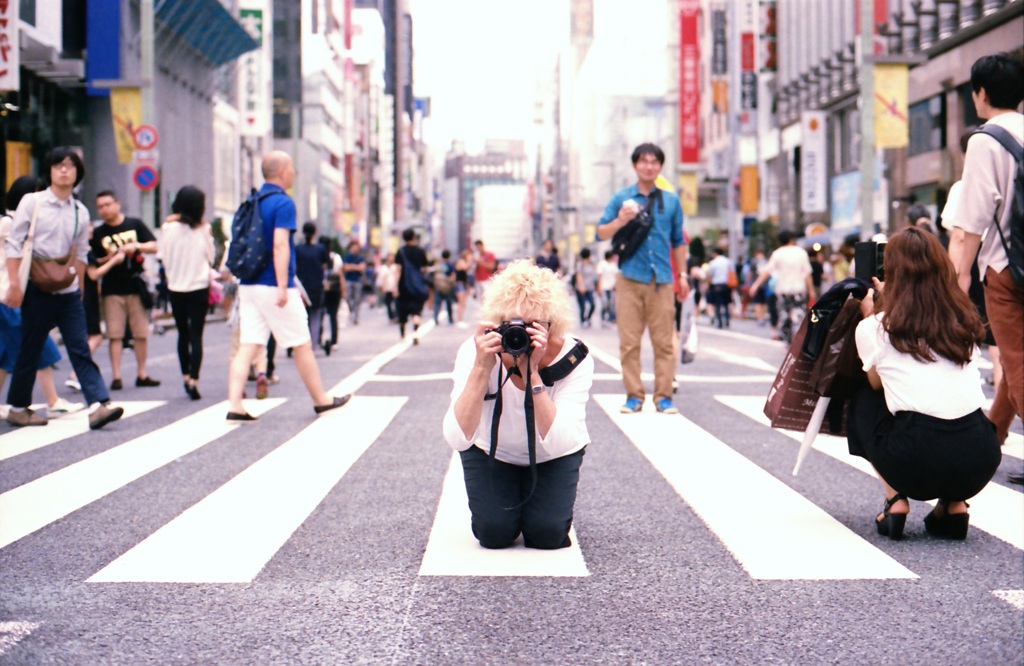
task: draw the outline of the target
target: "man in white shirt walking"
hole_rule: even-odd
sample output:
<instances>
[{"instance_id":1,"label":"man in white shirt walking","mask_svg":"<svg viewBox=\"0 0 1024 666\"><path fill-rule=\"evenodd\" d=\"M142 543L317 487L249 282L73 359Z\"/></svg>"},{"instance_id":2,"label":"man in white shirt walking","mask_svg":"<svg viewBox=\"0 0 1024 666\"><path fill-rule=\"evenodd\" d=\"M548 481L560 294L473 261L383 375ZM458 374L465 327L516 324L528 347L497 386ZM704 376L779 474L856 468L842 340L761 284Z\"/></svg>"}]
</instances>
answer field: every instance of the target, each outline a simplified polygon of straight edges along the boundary
<instances>
[{"instance_id":1,"label":"man in white shirt walking","mask_svg":"<svg viewBox=\"0 0 1024 666\"><path fill-rule=\"evenodd\" d=\"M794 329L802 321L802 317L794 322L793 315L804 311L808 303L808 295L814 292L812 277L812 269L807 252L795 244L796 238L792 231L784 230L777 235L781 246L774 251L765 267L751 286L750 291L755 292L770 276L774 276L776 281L775 292L780 299L783 312L782 323L780 330L781 335L775 338L789 341L795 333Z\"/></svg>"}]
</instances>

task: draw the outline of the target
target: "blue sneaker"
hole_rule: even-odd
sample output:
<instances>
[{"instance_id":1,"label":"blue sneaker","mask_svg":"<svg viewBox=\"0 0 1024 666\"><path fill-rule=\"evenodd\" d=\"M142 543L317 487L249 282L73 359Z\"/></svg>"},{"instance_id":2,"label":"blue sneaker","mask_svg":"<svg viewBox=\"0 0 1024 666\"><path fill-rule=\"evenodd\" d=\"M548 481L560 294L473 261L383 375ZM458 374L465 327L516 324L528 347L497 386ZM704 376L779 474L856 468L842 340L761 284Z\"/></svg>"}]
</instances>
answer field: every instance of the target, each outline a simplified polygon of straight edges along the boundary
<instances>
[{"instance_id":1,"label":"blue sneaker","mask_svg":"<svg viewBox=\"0 0 1024 666\"><path fill-rule=\"evenodd\" d=\"M666 414L677 414L678 410L672 402L670 398L663 398L654 403L658 412Z\"/></svg>"},{"instance_id":2,"label":"blue sneaker","mask_svg":"<svg viewBox=\"0 0 1024 666\"><path fill-rule=\"evenodd\" d=\"M624 405L620 407L620 413L630 413L641 412L643 405L643 400L633 397L627 399Z\"/></svg>"}]
</instances>

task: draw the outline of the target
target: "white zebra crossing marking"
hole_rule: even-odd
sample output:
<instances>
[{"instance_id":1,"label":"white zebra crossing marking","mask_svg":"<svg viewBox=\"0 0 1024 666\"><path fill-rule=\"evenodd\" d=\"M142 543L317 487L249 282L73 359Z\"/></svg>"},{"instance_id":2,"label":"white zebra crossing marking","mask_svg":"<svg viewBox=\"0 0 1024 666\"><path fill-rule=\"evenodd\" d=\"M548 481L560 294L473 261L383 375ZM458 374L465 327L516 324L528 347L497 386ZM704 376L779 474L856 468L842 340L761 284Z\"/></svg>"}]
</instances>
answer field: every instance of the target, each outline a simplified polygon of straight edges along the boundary
<instances>
[{"instance_id":1,"label":"white zebra crossing marking","mask_svg":"<svg viewBox=\"0 0 1024 666\"><path fill-rule=\"evenodd\" d=\"M989 483L978 495L971 499L970 521L971 527L984 531L1019 549L1024 549L1024 494L994 483ZM849 455L846 439L827 435L819 435L815 441L814 449L874 477L875 473L871 465L863 458ZM764 398L753 396L727 396L715 395L717 400L757 422L770 427L770 421L763 415ZM802 441L804 434L780 429L778 432L798 442ZM935 505L934 499L928 504Z\"/></svg>"},{"instance_id":2,"label":"white zebra crossing marking","mask_svg":"<svg viewBox=\"0 0 1024 666\"><path fill-rule=\"evenodd\" d=\"M1019 610L1024 611L1024 590L994 590L992 593L998 598L1012 605Z\"/></svg>"},{"instance_id":3,"label":"white zebra crossing marking","mask_svg":"<svg viewBox=\"0 0 1024 666\"><path fill-rule=\"evenodd\" d=\"M755 369L771 371L772 375L755 375L720 377L697 375L678 375L674 378L681 383L740 383L771 382L776 378L774 373L777 368L759 359L752 359L707 348L709 354L718 356L724 361ZM589 343L588 347L596 359L614 369L617 374L601 373L595 373L594 380L609 380L614 379L621 380L621 364L619 358ZM652 381L654 377L653 373L646 372L641 374L641 379L645 381Z\"/></svg>"},{"instance_id":4,"label":"white zebra crossing marking","mask_svg":"<svg viewBox=\"0 0 1024 666\"><path fill-rule=\"evenodd\" d=\"M193 451L239 427L228 423L223 419L229 404L225 401L154 431L6 492L0 495L0 549L45 526L99 499L133 481ZM260 401L247 401L247 408L256 416L284 403L285 399L268 399Z\"/></svg>"},{"instance_id":5,"label":"white zebra crossing marking","mask_svg":"<svg viewBox=\"0 0 1024 666\"><path fill-rule=\"evenodd\" d=\"M406 397L356 397L347 406L323 416L94 575L86 582L234 583L250 583L266 564L394 418L407 401Z\"/></svg>"},{"instance_id":6,"label":"white zebra crossing marking","mask_svg":"<svg viewBox=\"0 0 1024 666\"><path fill-rule=\"evenodd\" d=\"M657 414L650 406L639 414L619 414L621 395L596 395L594 400L693 509L747 572L755 579L789 580L918 578L915 574L857 535L826 512L722 442L680 415Z\"/></svg>"},{"instance_id":7,"label":"white zebra crossing marking","mask_svg":"<svg viewBox=\"0 0 1024 666\"><path fill-rule=\"evenodd\" d=\"M2 655L40 626L38 623L28 622L0 622L0 655Z\"/></svg>"},{"instance_id":8,"label":"white zebra crossing marking","mask_svg":"<svg viewBox=\"0 0 1024 666\"><path fill-rule=\"evenodd\" d=\"M513 547L499 550L489 550L482 547L473 536L470 525L471 518L460 458L456 452L452 457L445 479L440 500L419 572L420 576L512 576L535 577L584 577L589 575L574 529L570 529L571 547L555 550L527 549L519 538Z\"/></svg>"},{"instance_id":9,"label":"white zebra crossing marking","mask_svg":"<svg viewBox=\"0 0 1024 666\"><path fill-rule=\"evenodd\" d=\"M23 427L0 435L0 461L8 459L55 443L63 440L89 432L88 411L85 410L51 420L43 427ZM167 401L131 401L129 402L115 402L114 405L123 407L125 411L122 420L145 412L164 405Z\"/></svg>"}]
</instances>

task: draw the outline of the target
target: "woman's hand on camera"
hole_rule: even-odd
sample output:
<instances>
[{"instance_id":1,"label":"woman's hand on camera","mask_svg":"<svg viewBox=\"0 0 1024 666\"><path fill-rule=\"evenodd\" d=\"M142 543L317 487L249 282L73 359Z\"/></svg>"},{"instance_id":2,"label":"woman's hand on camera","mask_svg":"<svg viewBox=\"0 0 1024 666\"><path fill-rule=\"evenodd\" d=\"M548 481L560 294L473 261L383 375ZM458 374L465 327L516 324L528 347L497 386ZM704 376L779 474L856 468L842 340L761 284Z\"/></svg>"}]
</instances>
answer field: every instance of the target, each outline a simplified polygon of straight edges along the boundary
<instances>
[{"instance_id":1,"label":"woman's hand on camera","mask_svg":"<svg viewBox=\"0 0 1024 666\"><path fill-rule=\"evenodd\" d=\"M475 364L489 373L495 366L499 355L502 349L502 336L494 330L498 326L490 322L480 322L474 337L477 352Z\"/></svg>"},{"instance_id":2,"label":"woman's hand on camera","mask_svg":"<svg viewBox=\"0 0 1024 666\"><path fill-rule=\"evenodd\" d=\"M535 373L539 370L540 363L546 355L548 344L548 332L547 327L542 324L534 323L527 328L530 335L532 349L528 357L532 372Z\"/></svg>"}]
</instances>

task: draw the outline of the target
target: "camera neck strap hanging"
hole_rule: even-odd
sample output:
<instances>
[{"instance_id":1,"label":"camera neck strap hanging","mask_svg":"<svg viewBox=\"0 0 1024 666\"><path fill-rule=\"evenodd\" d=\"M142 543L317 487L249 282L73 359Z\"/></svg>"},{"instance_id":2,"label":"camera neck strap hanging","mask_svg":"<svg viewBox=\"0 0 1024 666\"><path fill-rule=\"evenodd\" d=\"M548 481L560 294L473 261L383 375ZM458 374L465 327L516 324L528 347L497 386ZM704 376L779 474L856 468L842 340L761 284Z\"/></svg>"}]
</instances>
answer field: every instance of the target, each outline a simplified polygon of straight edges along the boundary
<instances>
[{"instance_id":1,"label":"camera neck strap hanging","mask_svg":"<svg viewBox=\"0 0 1024 666\"><path fill-rule=\"evenodd\" d=\"M537 480L536 445L536 428L534 410L534 398L530 383L532 371L528 362L527 364L524 405L525 421L527 433L528 455L531 474L531 486L529 492L522 502L512 507L504 507L509 511L523 506L532 496L535 491ZM501 374L499 365L499 383L496 393L485 395L485 400L489 399L492 395L495 402L492 417L490 438L489 463L492 469L495 460L498 441L500 416L502 412L502 389L512 376L518 372L518 368L514 365L509 368L504 380L501 380Z\"/></svg>"},{"instance_id":2,"label":"camera neck strap hanging","mask_svg":"<svg viewBox=\"0 0 1024 666\"><path fill-rule=\"evenodd\" d=\"M536 429L534 405L534 397L531 384L532 369L528 362L524 386L524 410L526 422L529 463L531 470L531 488L526 498L518 505L506 509L515 509L524 504L531 498L536 486L537 479L536 460ZM574 338L575 344L563 357L553 364L539 370L538 374L545 386L550 386L569 375L589 353L587 346L580 340ZM514 363L502 379L502 365L499 365L498 386L494 393L485 393L484 401L493 400L495 402L492 415L489 457L492 467L495 460L498 443L498 431L502 408L502 389L513 375L523 375Z\"/></svg>"}]
</instances>

